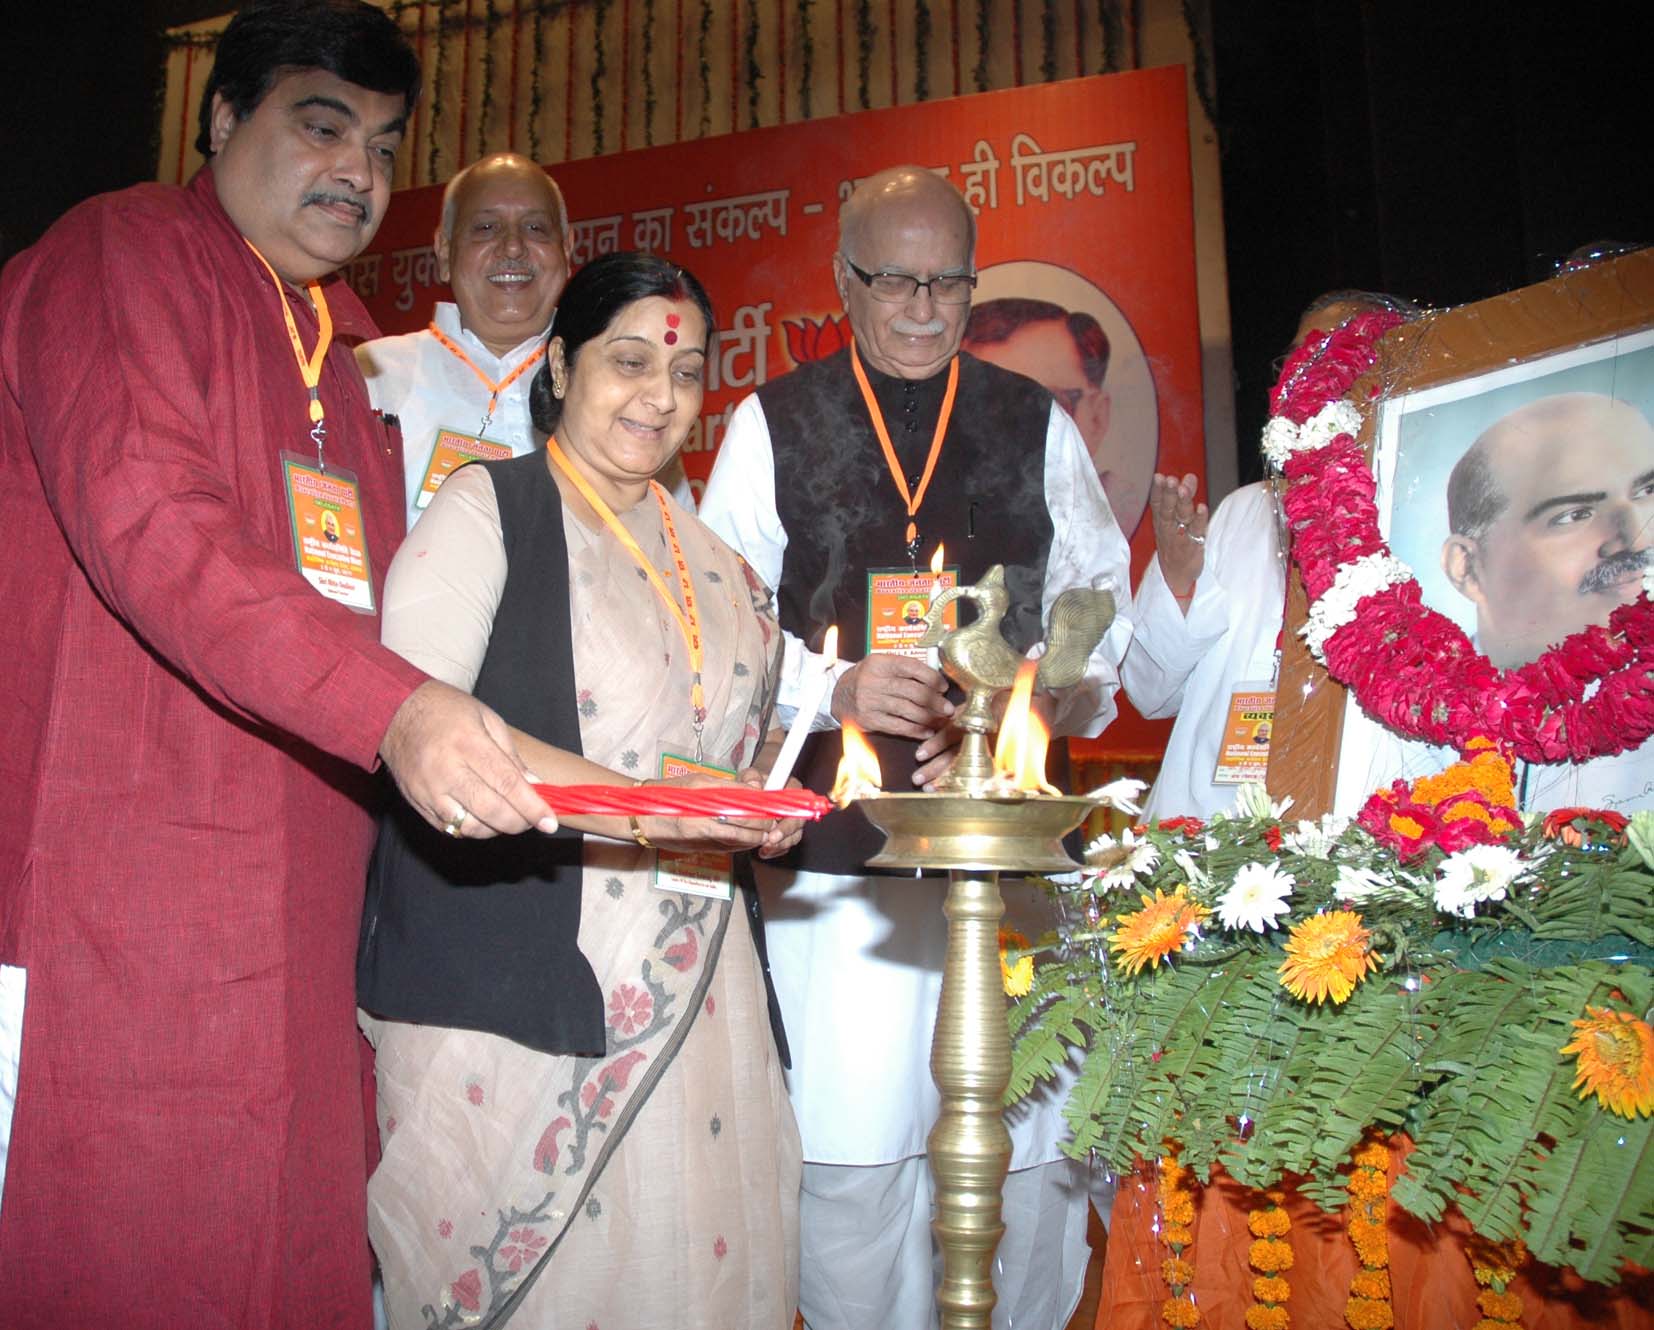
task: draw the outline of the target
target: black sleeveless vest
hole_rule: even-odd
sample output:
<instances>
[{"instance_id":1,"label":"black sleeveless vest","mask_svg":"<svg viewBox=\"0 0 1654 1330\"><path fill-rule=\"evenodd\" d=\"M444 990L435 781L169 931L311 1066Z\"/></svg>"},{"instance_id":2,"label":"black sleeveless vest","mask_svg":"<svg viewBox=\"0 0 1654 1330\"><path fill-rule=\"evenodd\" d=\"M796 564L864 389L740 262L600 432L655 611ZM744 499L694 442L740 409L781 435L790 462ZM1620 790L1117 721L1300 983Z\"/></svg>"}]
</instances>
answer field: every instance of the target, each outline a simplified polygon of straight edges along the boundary
<instances>
[{"instance_id":1,"label":"black sleeveless vest","mask_svg":"<svg viewBox=\"0 0 1654 1330\"><path fill-rule=\"evenodd\" d=\"M576 945L581 914L582 838L576 831L548 837L536 832L482 841L450 838L425 823L400 797L393 797L370 864L357 967L358 1001L363 1008L384 1018L493 1032L546 1053L599 1057L606 1051L603 1000L596 976ZM508 570L486 655L472 693L514 726L567 751L581 752L570 632L569 579L560 497L541 452L487 464L497 496Z\"/></svg>"},{"instance_id":2,"label":"black sleeveless vest","mask_svg":"<svg viewBox=\"0 0 1654 1330\"><path fill-rule=\"evenodd\" d=\"M780 625L818 651L828 624L840 625L839 658L858 661L866 652L868 569L912 566L905 543L906 511L894 484L844 350L792 372L758 389L773 450L777 512L788 539L777 597ZM1041 599L1053 531L1044 489L1045 444L1053 398L1035 382L962 354L955 404L938 463L917 518L920 569L925 568L938 541L965 584L979 580L994 563L1004 563L1011 602L1003 624L1004 637L1020 652L1042 638ZM870 369L868 375L911 491L917 490L944 395L947 373L920 382L891 378ZM854 806L807 828L790 866L823 873L858 874L883 840ZM797 773L810 789L829 791L842 747L837 733L822 733L808 740ZM869 736L878 752L885 790L910 791L917 742L887 735Z\"/></svg>"}]
</instances>

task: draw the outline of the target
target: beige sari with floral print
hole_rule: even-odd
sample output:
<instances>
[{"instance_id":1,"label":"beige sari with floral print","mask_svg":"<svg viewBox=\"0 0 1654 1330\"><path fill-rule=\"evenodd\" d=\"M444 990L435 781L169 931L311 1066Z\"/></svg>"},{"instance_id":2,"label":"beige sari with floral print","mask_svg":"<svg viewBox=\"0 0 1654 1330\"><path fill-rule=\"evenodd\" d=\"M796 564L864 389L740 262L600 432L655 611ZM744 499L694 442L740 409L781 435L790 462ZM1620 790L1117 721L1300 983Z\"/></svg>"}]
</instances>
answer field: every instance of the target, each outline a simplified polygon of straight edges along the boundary
<instances>
[{"instance_id":1,"label":"beige sari with floral print","mask_svg":"<svg viewBox=\"0 0 1654 1330\"><path fill-rule=\"evenodd\" d=\"M392 1328L511 1325L512 1330L668 1330L672 1327L791 1327L797 1292L799 1142L768 1022L764 985L741 904L658 889L653 852L591 837L585 842L580 944L606 995L608 1049L601 1059L548 1056L493 1035L362 1017L376 1051L382 1160L369 1185L369 1229L382 1269ZM584 755L627 774L654 775L661 751L695 756L687 655L675 620L614 536L585 527L565 509L575 671ZM505 567L491 482L480 467L454 474L410 535L386 588L385 640L424 668L468 689L480 664ZM705 637L705 761L732 768L750 762L773 687L780 637L748 568L695 519L673 506L678 536L693 572ZM669 588L678 585L656 501L648 497L621 518Z\"/></svg>"}]
</instances>

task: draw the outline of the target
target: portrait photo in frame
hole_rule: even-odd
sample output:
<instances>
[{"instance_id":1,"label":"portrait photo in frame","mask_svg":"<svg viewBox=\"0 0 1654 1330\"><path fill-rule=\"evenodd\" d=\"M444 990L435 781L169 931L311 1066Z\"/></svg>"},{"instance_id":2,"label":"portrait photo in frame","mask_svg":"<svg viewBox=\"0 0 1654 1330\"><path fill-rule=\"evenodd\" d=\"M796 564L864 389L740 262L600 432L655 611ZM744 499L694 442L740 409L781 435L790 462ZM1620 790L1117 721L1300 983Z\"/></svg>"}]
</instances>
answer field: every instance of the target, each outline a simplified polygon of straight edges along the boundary
<instances>
[{"instance_id":1,"label":"portrait photo in frame","mask_svg":"<svg viewBox=\"0 0 1654 1330\"><path fill-rule=\"evenodd\" d=\"M1349 396L1366 418L1361 441L1373 466L1380 526L1394 556L1413 570L1425 605L1452 620L1501 669L1519 665L1638 594L1654 531L1654 254L1643 250L1484 302L1430 315L1392 331L1379 343L1380 362ZM1268 781L1273 796L1291 795L1307 817L1326 811L1353 814L1379 786L1441 771L1457 754L1394 734L1377 722L1309 655L1298 632L1307 614L1296 571L1289 587L1275 747ZM1530 809L1580 803L1612 808L1647 806L1654 796L1654 751L1521 769L1517 797Z\"/></svg>"}]
</instances>

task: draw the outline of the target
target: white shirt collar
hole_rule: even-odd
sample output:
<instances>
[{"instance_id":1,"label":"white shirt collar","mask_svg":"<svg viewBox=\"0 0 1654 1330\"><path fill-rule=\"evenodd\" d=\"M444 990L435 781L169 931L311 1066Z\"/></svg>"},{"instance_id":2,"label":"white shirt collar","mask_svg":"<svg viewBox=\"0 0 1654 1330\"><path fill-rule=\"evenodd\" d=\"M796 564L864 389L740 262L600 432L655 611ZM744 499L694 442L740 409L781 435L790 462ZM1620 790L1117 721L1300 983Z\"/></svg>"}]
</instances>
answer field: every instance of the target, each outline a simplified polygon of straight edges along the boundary
<instances>
[{"instance_id":1,"label":"white shirt collar","mask_svg":"<svg viewBox=\"0 0 1654 1330\"><path fill-rule=\"evenodd\" d=\"M438 329L457 343L480 365L491 365L497 368L516 365L523 357L544 344L549 335L552 323L548 323L545 329L521 342L502 357L498 357L471 331L463 327L457 305L453 302L437 302L432 319Z\"/></svg>"}]
</instances>

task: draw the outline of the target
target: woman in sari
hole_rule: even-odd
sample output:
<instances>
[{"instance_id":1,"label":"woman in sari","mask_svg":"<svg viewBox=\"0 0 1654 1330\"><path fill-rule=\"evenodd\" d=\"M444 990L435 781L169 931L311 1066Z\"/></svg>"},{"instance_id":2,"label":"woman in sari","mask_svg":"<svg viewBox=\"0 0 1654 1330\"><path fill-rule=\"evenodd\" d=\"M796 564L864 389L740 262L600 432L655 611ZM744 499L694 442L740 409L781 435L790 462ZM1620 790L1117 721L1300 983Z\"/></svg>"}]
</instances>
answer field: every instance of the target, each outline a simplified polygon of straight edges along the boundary
<instances>
[{"instance_id":1,"label":"woman in sari","mask_svg":"<svg viewBox=\"0 0 1654 1330\"><path fill-rule=\"evenodd\" d=\"M796 1307L799 1143L768 1021L764 973L727 866L705 850L780 852L797 839L797 823L570 817L557 837L444 838L404 808L387 819L371 871L358 974L363 1027L375 1049L382 1159L369 1184L369 1224L391 1327L507 1325L516 1330L661 1330L666 1327L789 1327ZM437 677L473 691L507 719L525 763L544 781L618 784L720 767L756 784L751 764L766 732L781 644L763 589L741 560L651 480L677 451L699 411L713 312L693 276L647 254L595 259L569 282L533 393L535 424L550 435L545 453L462 468L446 481L388 571L384 641Z\"/></svg>"}]
</instances>

